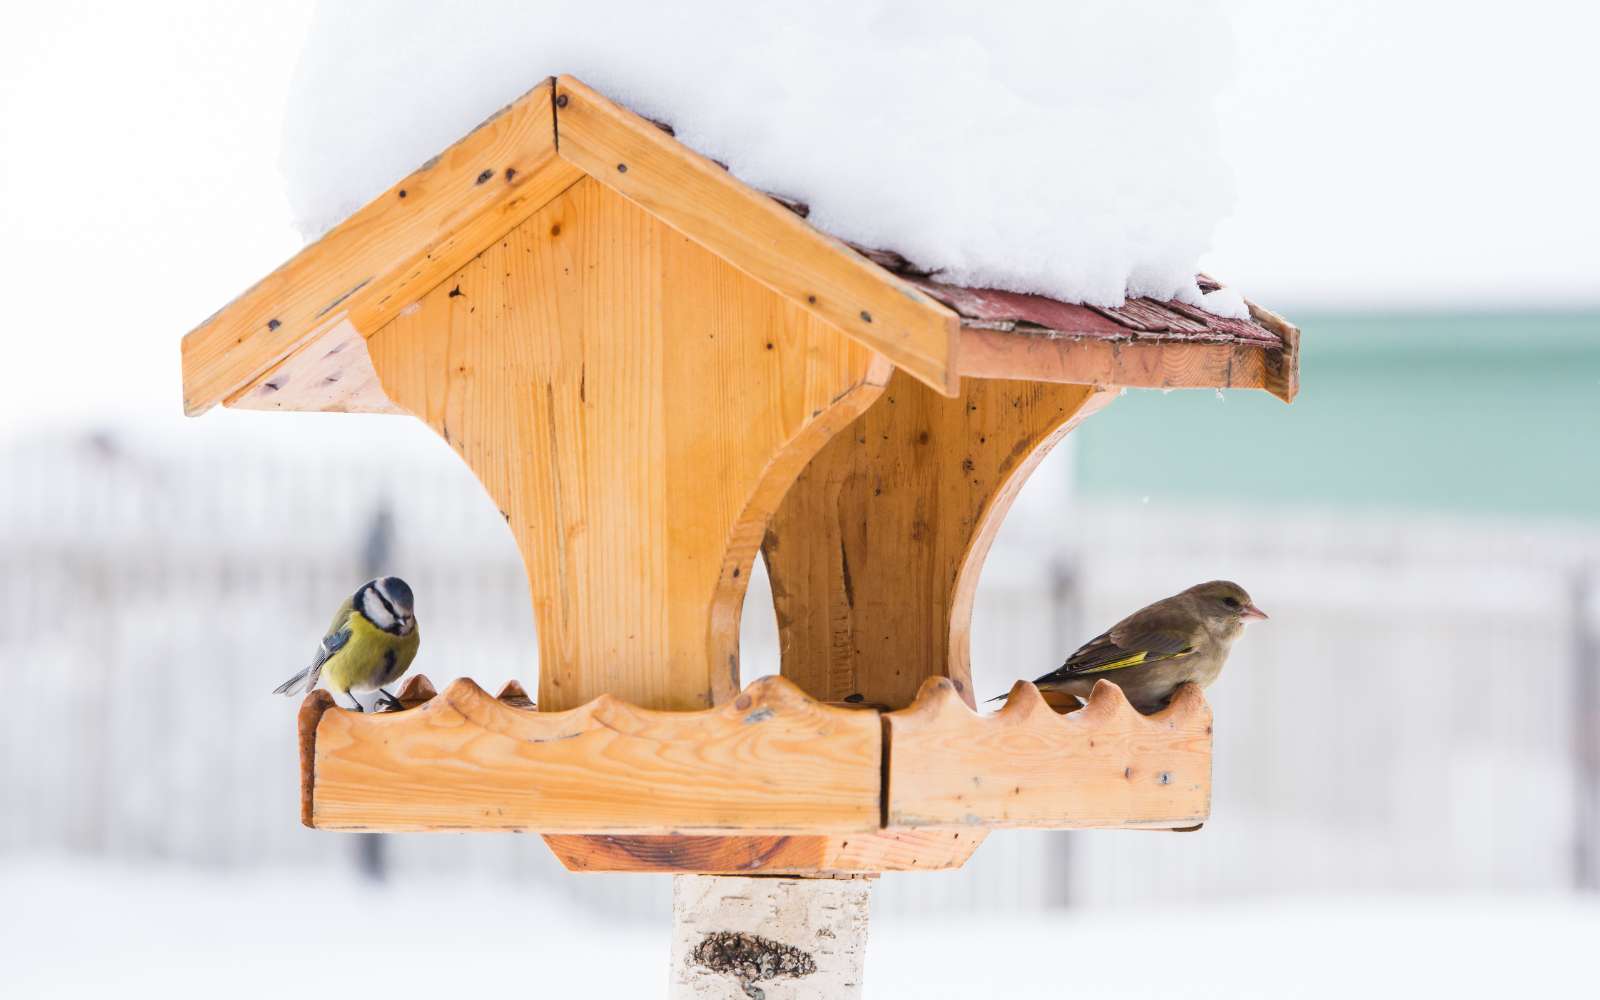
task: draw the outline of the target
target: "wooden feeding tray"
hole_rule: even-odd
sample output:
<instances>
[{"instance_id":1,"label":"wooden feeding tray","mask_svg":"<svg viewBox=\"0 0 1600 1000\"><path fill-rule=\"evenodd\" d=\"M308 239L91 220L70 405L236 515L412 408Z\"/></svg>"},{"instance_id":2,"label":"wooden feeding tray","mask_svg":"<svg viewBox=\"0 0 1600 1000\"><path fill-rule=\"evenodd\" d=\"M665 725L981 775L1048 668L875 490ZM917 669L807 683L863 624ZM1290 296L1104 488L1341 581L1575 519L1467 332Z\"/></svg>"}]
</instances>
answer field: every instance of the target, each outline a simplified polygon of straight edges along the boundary
<instances>
[{"instance_id":1,"label":"wooden feeding tray","mask_svg":"<svg viewBox=\"0 0 1600 1000\"><path fill-rule=\"evenodd\" d=\"M1210 787L1211 716L1197 688L1186 686L1167 709L1149 718L1135 712L1116 686L1102 682L1082 710L1059 716L1028 682L1019 682L1002 711L982 717L965 704L952 680L932 677L909 708L889 713L820 703L780 676L763 678L717 709L680 712L645 710L605 695L571 711L540 713L515 682L494 698L467 678L454 681L440 695L419 675L400 693L403 711L374 714L339 709L324 690L308 695L300 713L303 823L321 829L373 831L508 831L545 833L562 861L575 870L762 872L927 870L960 866L991 827L1192 827L1207 818Z\"/></svg>"},{"instance_id":2,"label":"wooden feeding tray","mask_svg":"<svg viewBox=\"0 0 1600 1000\"><path fill-rule=\"evenodd\" d=\"M779 676L757 681L729 703L702 711L645 710L607 694L566 712L541 712L492 697L469 679L458 679L414 709L376 714L334 709L326 692L313 693L302 710L303 818L309 826L331 829L390 830L489 830L624 834L784 832L868 833L879 828L882 728L875 713L823 706Z\"/></svg>"},{"instance_id":3,"label":"wooden feeding tray","mask_svg":"<svg viewBox=\"0 0 1600 1000\"><path fill-rule=\"evenodd\" d=\"M212 407L411 413L443 438L480 477L525 559L539 632L539 692L489 694L464 679L438 693L414 680L397 714L355 715L313 693L300 713L306 823L325 829L515 829L541 832L570 869L825 874L959 866L993 826L1191 826L1206 818L1210 765L1210 711L1193 691L1156 716L1139 717L1109 684L1073 715L1056 716L1026 684L997 715L975 713L967 639L973 596L987 550L1016 492L1051 446L1128 386L1262 389L1289 400L1298 388L1298 330L1253 305L1250 320L1218 318L1180 303L1137 299L1112 309L946 284L893 252L846 245L808 224L804 206L756 192L658 127L566 77L547 80L328 233L184 338L184 407L193 415ZM739 690L738 625L750 568L758 553L766 561L779 625L782 675Z\"/></svg>"}]
</instances>

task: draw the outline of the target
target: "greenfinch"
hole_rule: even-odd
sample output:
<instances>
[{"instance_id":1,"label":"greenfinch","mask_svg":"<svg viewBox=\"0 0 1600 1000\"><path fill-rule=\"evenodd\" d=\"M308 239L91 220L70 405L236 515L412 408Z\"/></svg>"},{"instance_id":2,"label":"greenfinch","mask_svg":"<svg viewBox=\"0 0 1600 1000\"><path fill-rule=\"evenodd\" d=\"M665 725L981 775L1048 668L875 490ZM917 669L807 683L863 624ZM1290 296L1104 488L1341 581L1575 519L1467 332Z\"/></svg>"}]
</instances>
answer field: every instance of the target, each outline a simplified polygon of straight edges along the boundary
<instances>
[{"instance_id":1,"label":"greenfinch","mask_svg":"<svg viewBox=\"0 0 1600 1000\"><path fill-rule=\"evenodd\" d=\"M1033 681L1057 708L1074 709L1102 678L1118 685L1136 710L1147 715L1163 709L1181 684L1192 682L1204 688L1218 677L1233 644L1249 621L1268 618L1237 583L1219 580L1202 583L1133 613L1074 652L1061 667Z\"/></svg>"}]
</instances>

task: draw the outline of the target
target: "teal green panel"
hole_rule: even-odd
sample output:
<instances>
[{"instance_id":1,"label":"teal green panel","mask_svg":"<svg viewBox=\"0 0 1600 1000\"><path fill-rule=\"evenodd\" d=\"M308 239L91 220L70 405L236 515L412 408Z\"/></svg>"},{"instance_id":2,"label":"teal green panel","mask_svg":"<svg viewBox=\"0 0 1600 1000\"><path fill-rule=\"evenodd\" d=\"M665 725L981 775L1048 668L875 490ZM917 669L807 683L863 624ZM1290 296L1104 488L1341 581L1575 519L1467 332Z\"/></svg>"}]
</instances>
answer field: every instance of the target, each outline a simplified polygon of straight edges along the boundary
<instances>
[{"instance_id":1,"label":"teal green panel","mask_svg":"<svg viewBox=\"0 0 1600 1000\"><path fill-rule=\"evenodd\" d=\"M1205 500L1260 504L1527 514L1600 519L1600 313L1536 314L1313 315L1296 317L1303 325L1301 395L1291 407L1260 392L1131 391L1076 430L1079 485L1088 496L1170 503Z\"/></svg>"}]
</instances>

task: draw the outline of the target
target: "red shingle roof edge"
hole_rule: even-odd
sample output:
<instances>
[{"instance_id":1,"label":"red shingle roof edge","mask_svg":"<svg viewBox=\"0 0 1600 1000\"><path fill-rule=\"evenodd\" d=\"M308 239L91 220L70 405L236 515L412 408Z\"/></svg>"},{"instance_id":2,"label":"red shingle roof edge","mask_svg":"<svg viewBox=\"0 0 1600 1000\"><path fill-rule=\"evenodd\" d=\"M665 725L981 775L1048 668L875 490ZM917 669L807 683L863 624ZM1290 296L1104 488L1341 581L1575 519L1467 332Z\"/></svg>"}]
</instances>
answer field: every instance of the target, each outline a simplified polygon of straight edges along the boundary
<instances>
[{"instance_id":1,"label":"red shingle roof edge","mask_svg":"<svg viewBox=\"0 0 1600 1000\"><path fill-rule=\"evenodd\" d=\"M960 316L963 327L1011 332L1121 340L1135 339L1211 343L1241 343L1270 348L1285 347L1283 337L1253 320L1220 317L1186 303L1142 297L1129 298L1122 306L1110 307L1069 303L1040 295L985 288L973 288L942 283L895 252L852 245L853 249L947 305ZM1202 274L1197 279L1201 290L1207 293L1223 286Z\"/></svg>"}]
</instances>

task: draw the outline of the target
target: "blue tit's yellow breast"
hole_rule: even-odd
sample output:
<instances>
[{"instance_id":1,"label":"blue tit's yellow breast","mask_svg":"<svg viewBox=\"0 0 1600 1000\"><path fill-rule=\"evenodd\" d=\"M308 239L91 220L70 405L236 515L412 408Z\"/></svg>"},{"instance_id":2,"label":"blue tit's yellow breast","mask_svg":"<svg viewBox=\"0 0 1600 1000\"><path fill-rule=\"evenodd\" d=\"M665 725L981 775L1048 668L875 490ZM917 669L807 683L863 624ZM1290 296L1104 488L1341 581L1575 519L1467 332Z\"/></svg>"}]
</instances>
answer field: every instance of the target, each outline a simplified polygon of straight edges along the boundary
<instances>
[{"instance_id":1,"label":"blue tit's yellow breast","mask_svg":"<svg viewBox=\"0 0 1600 1000\"><path fill-rule=\"evenodd\" d=\"M350 640L327 661L322 672L330 688L340 691L371 689L384 680L385 671L402 658L407 666L416 649L413 637L400 637L378 628L359 613L351 613L343 626L351 632Z\"/></svg>"}]
</instances>

